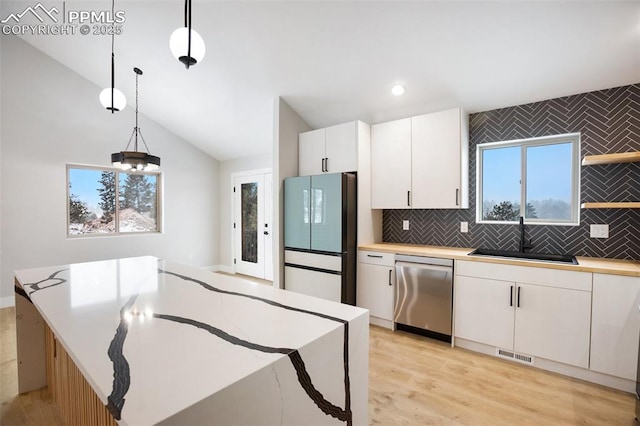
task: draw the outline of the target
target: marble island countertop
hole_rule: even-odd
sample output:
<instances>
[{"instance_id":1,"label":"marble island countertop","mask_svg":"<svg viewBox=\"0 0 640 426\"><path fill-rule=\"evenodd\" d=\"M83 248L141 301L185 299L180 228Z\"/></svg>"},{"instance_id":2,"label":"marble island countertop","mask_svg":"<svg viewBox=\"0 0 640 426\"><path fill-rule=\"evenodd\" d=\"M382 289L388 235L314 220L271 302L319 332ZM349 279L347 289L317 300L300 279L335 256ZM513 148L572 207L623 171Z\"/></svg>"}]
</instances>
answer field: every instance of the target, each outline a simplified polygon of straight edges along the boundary
<instances>
[{"instance_id":1,"label":"marble island countertop","mask_svg":"<svg viewBox=\"0 0 640 426\"><path fill-rule=\"evenodd\" d=\"M32 303L114 418L126 425L177 424L227 424L231 423L296 424L302 420L325 424L367 424L368 316L367 310L323 300L181 265L149 256L16 271L16 297Z\"/></svg>"},{"instance_id":2,"label":"marble island countertop","mask_svg":"<svg viewBox=\"0 0 640 426\"><path fill-rule=\"evenodd\" d=\"M481 256L468 256L475 249L469 248L431 246L412 244L384 243L376 243L374 244L359 245L358 249L363 250L421 256L426 256L492 263L531 266L552 269L559 269L598 273L629 276L640 277L640 261L584 257L576 257L578 265L570 264L546 262L518 259Z\"/></svg>"}]
</instances>

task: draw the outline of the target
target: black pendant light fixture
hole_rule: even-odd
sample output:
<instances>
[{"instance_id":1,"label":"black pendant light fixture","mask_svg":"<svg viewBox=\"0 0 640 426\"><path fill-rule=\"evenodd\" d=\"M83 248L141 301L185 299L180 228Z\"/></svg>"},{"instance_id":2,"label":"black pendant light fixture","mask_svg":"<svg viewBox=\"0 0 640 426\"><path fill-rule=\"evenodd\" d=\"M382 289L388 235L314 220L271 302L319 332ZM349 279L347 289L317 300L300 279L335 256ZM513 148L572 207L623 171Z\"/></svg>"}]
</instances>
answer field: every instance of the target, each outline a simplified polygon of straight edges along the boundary
<instances>
[{"instance_id":1,"label":"black pendant light fixture","mask_svg":"<svg viewBox=\"0 0 640 426\"><path fill-rule=\"evenodd\" d=\"M137 67L133 69L136 75L136 97L135 126L133 132L124 151L111 154L111 159L113 166L124 170L139 171L148 171L157 170L160 165L160 158L151 154L138 126L138 77L144 73ZM138 151L138 136L146 148L147 152L142 152ZM132 141L134 141L134 151L128 151Z\"/></svg>"},{"instance_id":2,"label":"black pendant light fixture","mask_svg":"<svg viewBox=\"0 0 640 426\"><path fill-rule=\"evenodd\" d=\"M115 62L114 45L115 29L112 23L111 64L111 87L103 89L99 96L100 101L104 108L112 112L112 114L125 108L126 104L126 99L123 93L119 90L115 88ZM114 0L112 0L112 18L114 15Z\"/></svg>"},{"instance_id":3,"label":"black pendant light fixture","mask_svg":"<svg viewBox=\"0 0 640 426\"><path fill-rule=\"evenodd\" d=\"M200 35L192 28L191 0L185 0L184 21L184 26L177 29L173 32L170 38L170 49L175 58L185 65L187 69L191 66L201 62L205 55L206 50L204 41Z\"/></svg>"}]
</instances>

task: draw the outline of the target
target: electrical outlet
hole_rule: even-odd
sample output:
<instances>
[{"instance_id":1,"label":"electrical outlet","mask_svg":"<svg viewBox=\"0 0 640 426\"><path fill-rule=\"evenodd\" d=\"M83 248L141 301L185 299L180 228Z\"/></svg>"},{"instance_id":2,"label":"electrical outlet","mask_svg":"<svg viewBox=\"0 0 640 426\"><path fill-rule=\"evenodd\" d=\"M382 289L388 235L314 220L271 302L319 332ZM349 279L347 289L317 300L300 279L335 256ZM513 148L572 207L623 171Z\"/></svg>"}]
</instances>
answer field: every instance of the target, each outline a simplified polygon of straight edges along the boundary
<instances>
[{"instance_id":1,"label":"electrical outlet","mask_svg":"<svg viewBox=\"0 0 640 426\"><path fill-rule=\"evenodd\" d=\"M590 225L590 237L593 238L608 238L609 236L609 225L607 224L594 224Z\"/></svg>"},{"instance_id":2,"label":"electrical outlet","mask_svg":"<svg viewBox=\"0 0 640 426\"><path fill-rule=\"evenodd\" d=\"M460 232L463 233L467 233L468 231L468 222L461 222L460 225Z\"/></svg>"},{"instance_id":3,"label":"electrical outlet","mask_svg":"<svg viewBox=\"0 0 640 426\"><path fill-rule=\"evenodd\" d=\"M409 230L409 220L403 220L403 230Z\"/></svg>"}]
</instances>

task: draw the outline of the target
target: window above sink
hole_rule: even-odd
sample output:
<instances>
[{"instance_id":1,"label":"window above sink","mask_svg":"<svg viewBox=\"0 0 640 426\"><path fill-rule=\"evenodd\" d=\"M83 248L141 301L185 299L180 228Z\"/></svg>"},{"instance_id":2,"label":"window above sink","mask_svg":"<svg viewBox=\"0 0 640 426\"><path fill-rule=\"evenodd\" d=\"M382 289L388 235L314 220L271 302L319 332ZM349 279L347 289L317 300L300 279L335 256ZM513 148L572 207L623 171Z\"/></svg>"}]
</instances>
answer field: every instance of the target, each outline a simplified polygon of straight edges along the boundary
<instances>
[{"instance_id":1,"label":"window above sink","mask_svg":"<svg viewBox=\"0 0 640 426\"><path fill-rule=\"evenodd\" d=\"M580 133L568 134L482 144L477 145L477 189L476 222L481 223L497 223L514 224L518 223L519 217L523 216L527 224L579 225L579 175Z\"/></svg>"}]
</instances>

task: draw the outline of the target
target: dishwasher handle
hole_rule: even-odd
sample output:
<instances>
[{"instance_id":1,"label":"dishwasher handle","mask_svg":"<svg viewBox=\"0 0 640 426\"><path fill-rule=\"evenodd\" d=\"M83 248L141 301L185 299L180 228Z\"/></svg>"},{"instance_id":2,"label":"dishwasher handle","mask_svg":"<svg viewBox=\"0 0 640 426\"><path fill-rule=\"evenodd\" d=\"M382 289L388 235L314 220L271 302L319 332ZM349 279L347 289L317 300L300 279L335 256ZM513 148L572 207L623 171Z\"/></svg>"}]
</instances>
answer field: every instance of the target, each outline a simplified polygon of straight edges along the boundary
<instances>
[{"instance_id":1,"label":"dishwasher handle","mask_svg":"<svg viewBox=\"0 0 640 426\"><path fill-rule=\"evenodd\" d=\"M424 269L429 270L433 270L445 272L452 272L452 267L448 266L433 265L420 263L398 262L395 263L396 267L406 267Z\"/></svg>"}]
</instances>

